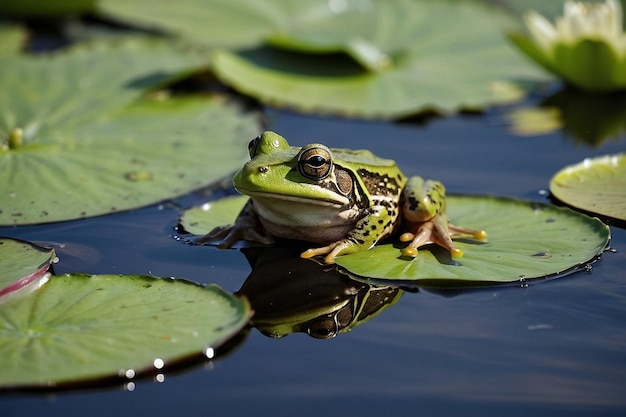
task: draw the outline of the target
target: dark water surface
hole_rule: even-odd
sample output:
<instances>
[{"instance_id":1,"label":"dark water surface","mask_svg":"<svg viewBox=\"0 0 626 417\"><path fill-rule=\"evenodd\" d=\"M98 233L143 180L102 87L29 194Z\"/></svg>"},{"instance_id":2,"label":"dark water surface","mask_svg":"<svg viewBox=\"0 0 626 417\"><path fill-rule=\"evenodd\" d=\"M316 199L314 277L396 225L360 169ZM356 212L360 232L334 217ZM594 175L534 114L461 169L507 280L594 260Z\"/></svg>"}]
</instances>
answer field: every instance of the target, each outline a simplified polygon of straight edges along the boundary
<instances>
[{"instance_id":1,"label":"dark water surface","mask_svg":"<svg viewBox=\"0 0 626 417\"><path fill-rule=\"evenodd\" d=\"M0 416L48 416L173 415L378 416L480 416L491 415L522 416L626 416L626 230L612 226L612 252L606 252L590 271L520 287L496 288L445 295L424 291L404 294L398 301L367 322L330 340L318 340L300 332L277 340L264 336L255 328L227 356L182 372L166 374L164 382L138 381L132 392L118 387L46 394L8 394L0 397ZM626 134L595 146L575 142L561 132L529 138L509 134L498 111L479 117L465 116L434 120L425 126L313 118L278 112L271 114L271 127L296 145L319 141L334 147L367 148L380 155L395 159L406 174L441 179L452 193L491 194L543 201L550 177L560 168L588 157L626 150ZM0 234L36 241L63 242L55 272L123 273L181 277L205 283L215 282L231 292L239 290L251 270L242 252L186 245L172 238L179 206L200 203L199 196L187 196L174 202L94 219L35 227L0 228Z\"/></svg>"}]
</instances>

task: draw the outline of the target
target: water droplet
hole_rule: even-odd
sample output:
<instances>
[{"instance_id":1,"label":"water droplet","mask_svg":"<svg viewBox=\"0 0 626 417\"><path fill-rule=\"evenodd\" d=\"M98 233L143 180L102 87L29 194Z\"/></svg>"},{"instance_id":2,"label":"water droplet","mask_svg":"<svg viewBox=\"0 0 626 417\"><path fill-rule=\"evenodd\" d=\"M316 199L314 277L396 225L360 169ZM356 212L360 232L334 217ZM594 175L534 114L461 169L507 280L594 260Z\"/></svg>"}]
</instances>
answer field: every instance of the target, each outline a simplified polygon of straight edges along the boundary
<instances>
[{"instance_id":1,"label":"water droplet","mask_svg":"<svg viewBox=\"0 0 626 417\"><path fill-rule=\"evenodd\" d=\"M204 355L209 359L213 359L215 356L215 351L212 347L208 346L210 347L205 347L203 351Z\"/></svg>"},{"instance_id":2,"label":"water droplet","mask_svg":"<svg viewBox=\"0 0 626 417\"><path fill-rule=\"evenodd\" d=\"M153 361L153 364L156 369L161 369L163 368L165 364L163 360L159 358L158 358Z\"/></svg>"},{"instance_id":3,"label":"water droplet","mask_svg":"<svg viewBox=\"0 0 626 417\"><path fill-rule=\"evenodd\" d=\"M131 382L126 383L124 386L124 390L130 392L134 391L136 386L134 382L131 381Z\"/></svg>"},{"instance_id":4,"label":"water droplet","mask_svg":"<svg viewBox=\"0 0 626 417\"><path fill-rule=\"evenodd\" d=\"M584 266L586 267L584 267L586 272L591 272L593 267L592 264L589 263Z\"/></svg>"},{"instance_id":5,"label":"water droplet","mask_svg":"<svg viewBox=\"0 0 626 417\"><path fill-rule=\"evenodd\" d=\"M165 380L165 374L159 373L154 376L154 381L159 383L163 383Z\"/></svg>"},{"instance_id":6,"label":"water droplet","mask_svg":"<svg viewBox=\"0 0 626 417\"><path fill-rule=\"evenodd\" d=\"M132 369L126 369L128 370L122 369L119 371L119 375L128 379L132 379L136 376L136 372Z\"/></svg>"}]
</instances>

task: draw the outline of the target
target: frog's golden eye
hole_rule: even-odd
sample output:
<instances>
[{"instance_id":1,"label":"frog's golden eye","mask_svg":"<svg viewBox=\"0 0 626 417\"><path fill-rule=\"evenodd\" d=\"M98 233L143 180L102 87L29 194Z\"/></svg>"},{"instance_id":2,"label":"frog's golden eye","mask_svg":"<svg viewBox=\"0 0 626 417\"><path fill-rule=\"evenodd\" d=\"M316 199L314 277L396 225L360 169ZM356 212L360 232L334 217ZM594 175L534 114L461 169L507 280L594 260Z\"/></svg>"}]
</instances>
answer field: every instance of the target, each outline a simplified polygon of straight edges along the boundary
<instances>
[{"instance_id":1,"label":"frog's golden eye","mask_svg":"<svg viewBox=\"0 0 626 417\"><path fill-rule=\"evenodd\" d=\"M303 147L298 155L298 169L301 175L312 180L321 180L327 177L331 172L333 167L332 156L330 151L325 145L313 144Z\"/></svg>"}]
</instances>

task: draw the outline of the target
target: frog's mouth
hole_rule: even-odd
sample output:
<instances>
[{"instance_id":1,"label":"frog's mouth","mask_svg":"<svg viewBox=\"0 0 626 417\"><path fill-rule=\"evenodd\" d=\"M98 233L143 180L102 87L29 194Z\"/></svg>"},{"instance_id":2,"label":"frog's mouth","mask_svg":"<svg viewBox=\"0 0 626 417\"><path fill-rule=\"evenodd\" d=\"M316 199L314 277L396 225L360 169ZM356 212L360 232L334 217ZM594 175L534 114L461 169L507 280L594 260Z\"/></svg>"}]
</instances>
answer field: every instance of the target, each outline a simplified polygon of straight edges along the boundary
<instances>
[{"instance_id":1,"label":"frog's mouth","mask_svg":"<svg viewBox=\"0 0 626 417\"><path fill-rule=\"evenodd\" d=\"M263 203L279 200L291 203L301 204L305 205L339 209L346 206L349 202L347 198L342 197L338 197L334 199L313 198L275 193L267 192L262 192L245 190L245 194L254 199L259 200L263 200Z\"/></svg>"}]
</instances>

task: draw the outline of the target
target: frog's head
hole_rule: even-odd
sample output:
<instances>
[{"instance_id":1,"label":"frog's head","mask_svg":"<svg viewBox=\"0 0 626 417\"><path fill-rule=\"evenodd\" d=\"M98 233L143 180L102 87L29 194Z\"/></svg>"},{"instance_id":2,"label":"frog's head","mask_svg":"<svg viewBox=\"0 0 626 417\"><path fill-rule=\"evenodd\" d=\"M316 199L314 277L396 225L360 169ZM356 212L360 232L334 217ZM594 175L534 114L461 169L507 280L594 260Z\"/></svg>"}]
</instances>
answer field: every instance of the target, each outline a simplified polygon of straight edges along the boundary
<instances>
[{"instance_id":1,"label":"frog's head","mask_svg":"<svg viewBox=\"0 0 626 417\"><path fill-rule=\"evenodd\" d=\"M345 169L339 169L335 166L331 150L323 144L310 144L300 148L290 146L284 137L268 130L250 142L248 147L251 159L235 174L234 183L237 190L256 199L271 199L286 200L296 203L300 202L308 204L339 207L347 205L354 186L354 179Z\"/></svg>"}]
</instances>

